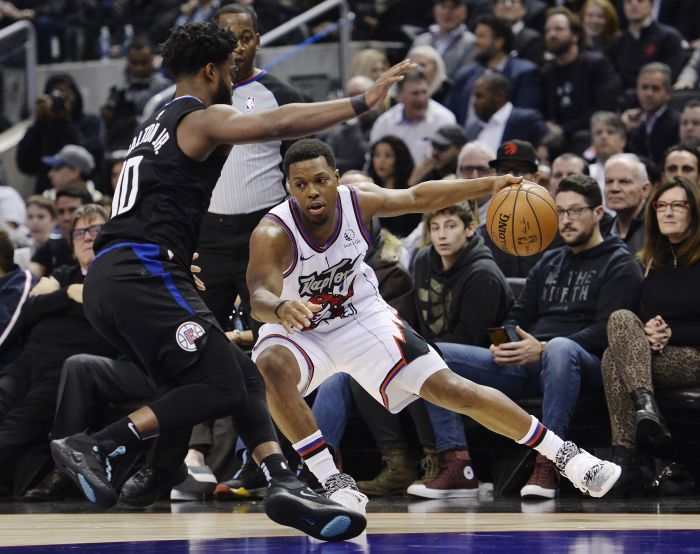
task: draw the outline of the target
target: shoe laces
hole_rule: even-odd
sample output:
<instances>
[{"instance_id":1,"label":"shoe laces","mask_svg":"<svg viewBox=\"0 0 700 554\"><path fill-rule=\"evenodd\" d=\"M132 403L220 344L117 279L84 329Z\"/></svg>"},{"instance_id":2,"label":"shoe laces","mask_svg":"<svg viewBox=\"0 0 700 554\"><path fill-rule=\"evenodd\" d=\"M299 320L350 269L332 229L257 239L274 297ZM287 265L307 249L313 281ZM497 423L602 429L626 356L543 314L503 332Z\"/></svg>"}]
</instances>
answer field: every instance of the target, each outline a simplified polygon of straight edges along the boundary
<instances>
[{"instance_id":1,"label":"shoe laces","mask_svg":"<svg viewBox=\"0 0 700 554\"><path fill-rule=\"evenodd\" d=\"M439 458L435 455L427 455L421 459L420 465L423 472L423 480L427 482L437 477L439 470Z\"/></svg>"},{"instance_id":2,"label":"shoe laces","mask_svg":"<svg viewBox=\"0 0 700 554\"><path fill-rule=\"evenodd\" d=\"M325 496L329 497L339 490L348 488L359 491L355 481L350 475L343 473L338 473L329 477L323 484L325 491Z\"/></svg>"}]
</instances>

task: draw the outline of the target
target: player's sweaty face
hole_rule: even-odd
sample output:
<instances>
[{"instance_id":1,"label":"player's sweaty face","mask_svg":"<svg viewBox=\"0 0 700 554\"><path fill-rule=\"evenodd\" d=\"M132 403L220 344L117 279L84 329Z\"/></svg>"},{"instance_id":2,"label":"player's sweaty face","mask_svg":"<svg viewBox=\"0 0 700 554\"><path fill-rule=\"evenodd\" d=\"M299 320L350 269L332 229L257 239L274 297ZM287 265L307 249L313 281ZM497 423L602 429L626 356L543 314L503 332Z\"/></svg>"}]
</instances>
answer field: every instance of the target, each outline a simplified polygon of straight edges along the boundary
<instances>
[{"instance_id":1,"label":"player's sweaty face","mask_svg":"<svg viewBox=\"0 0 700 554\"><path fill-rule=\"evenodd\" d=\"M296 201L299 209L306 218L313 223L322 224L332 220L336 207L336 203L338 180L338 171L330 166L322 155L317 158L296 162L289 165L288 178L290 192Z\"/></svg>"}]
</instances>

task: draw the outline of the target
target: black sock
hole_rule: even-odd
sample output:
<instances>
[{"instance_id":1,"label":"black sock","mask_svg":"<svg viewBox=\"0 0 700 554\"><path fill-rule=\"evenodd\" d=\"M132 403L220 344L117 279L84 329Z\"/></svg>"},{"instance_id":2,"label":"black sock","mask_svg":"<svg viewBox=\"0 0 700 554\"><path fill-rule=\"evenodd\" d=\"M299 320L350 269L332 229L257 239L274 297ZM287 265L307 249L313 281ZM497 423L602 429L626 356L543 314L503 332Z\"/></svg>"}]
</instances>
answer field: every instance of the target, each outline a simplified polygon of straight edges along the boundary
<instances>
[{"instance_id":1,"label":"black sock","mask_svg":"<svg viewBox=\"0 0 700 554\"><path fill-rule=\"evenodd\" d=\"M124 454L116 451L121 447L127 448L141 441L141 437L132 421L127 417L125 417L109 425L100 431L91 435L100 445L103 451L109 455Z\"/></svg>"},{"instance_id":2,"label":"black sock","mask_svg":"<svg viewBox=\"0 0 700 554\"><path fill-rule=\"evenodd\" d=\"M269 455L261 461L260 466L265 476L268 483L269 483L275 478L294 477L294 475L290 469L287 461L283 455L275 453Z\"/></svg>"}]
</instances>

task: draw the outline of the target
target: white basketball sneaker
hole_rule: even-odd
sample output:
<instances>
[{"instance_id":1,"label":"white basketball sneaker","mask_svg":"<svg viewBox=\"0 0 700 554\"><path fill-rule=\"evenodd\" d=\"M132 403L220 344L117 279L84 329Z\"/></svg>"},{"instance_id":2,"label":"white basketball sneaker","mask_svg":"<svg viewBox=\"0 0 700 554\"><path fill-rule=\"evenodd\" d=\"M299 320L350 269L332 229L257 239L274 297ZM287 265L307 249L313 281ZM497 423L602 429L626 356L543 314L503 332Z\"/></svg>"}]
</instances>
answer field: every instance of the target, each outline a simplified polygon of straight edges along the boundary
<instances>
[{"instance_id":1,"label":"white basketball sneaker","mask_svg":"<svg viewBox=\"0 0 700 554\"><path fill-rule=\"evenodd\" d=\"M562 446L557 453L555 462L561 473L570 480L575 487L593 497L602 497L614 486L621 474L621 467L611 462L602 460L577 447L574 443L567 441Z\"/></svg>"},{"instance_id":2,"label":"white basketball sneaker","mask_svg":"<svg viewBox=\"0 0 700 554\"><path fill-rule=\"evenodd\" d=\"M350 475L343 473L338 473L328 478L323 484L325 491L325 496L329 499L347 508L358 512L364 515L366 514L366 506L368 502L368 497L358 490L355 480Z\"/></svg>"}]
</instances>

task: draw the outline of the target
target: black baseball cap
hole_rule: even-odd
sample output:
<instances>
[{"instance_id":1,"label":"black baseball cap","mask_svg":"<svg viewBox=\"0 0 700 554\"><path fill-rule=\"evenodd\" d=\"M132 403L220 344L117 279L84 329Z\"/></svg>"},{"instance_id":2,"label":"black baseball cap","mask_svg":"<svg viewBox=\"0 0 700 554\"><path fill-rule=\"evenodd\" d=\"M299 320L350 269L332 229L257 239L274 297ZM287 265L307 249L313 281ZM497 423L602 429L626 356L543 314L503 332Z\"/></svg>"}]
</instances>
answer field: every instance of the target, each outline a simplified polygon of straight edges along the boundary
<instances>
[{"instance_id":1,"label":"black baseball cap","mask_svg":"<svg viewBox=\"0 0 700 554\"><path fill-rule=\"evenodd\" d=\"M529 142L515 139L502 144L498 147L496 158L490 161L489 165L494 168L498 168L506 162L513 162L527 164L533 172L538 170L538 160L535 149Z\"/></svg>"},{"instance_id":2,"label":"black baseball cap","mask_svg":"<svg viewBox=\"0 0 700 554\"><path fill-rule=\"evenodd\" d=\"M429 139L432 144L439 146L449 147L450 146L462 147L467 141L466 134L463 128L458 125L445 125L437 130Z\"/></svg>"}]
</instances>

